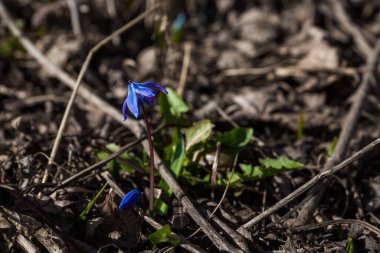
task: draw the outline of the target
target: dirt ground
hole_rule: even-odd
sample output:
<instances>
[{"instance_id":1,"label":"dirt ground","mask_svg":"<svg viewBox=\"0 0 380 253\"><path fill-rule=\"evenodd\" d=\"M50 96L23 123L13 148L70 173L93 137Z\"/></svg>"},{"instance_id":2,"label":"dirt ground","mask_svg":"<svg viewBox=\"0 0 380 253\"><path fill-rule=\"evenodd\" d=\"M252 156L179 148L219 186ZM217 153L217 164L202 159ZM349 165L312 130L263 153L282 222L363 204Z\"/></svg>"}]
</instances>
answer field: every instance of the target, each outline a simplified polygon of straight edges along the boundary
<instances>
[{"instance_id":1,"label":"dirt ground","mask_svg":"<svg viewBox=\"0 0 380 253\"><path fill-rule=\"evenodd\" d=\"M317 1L267 0L145 0L5 0L0 2L0 252L349 252L380 252L380 118L379 58L380 54L380 0ZM153 211L149 210L149 152L145 126L141 115L136 120L129 111L125 122L121 109L128 93L128 80L159 83L169 91L168 95L160 94L152 105L143 105L152 128L155 153L155 202ZM143 194L132 208L125 210L118 208L121 198L134 188ZM77 95L72 97L74 86L79 88Z\"/></svg>"}]
</instances>

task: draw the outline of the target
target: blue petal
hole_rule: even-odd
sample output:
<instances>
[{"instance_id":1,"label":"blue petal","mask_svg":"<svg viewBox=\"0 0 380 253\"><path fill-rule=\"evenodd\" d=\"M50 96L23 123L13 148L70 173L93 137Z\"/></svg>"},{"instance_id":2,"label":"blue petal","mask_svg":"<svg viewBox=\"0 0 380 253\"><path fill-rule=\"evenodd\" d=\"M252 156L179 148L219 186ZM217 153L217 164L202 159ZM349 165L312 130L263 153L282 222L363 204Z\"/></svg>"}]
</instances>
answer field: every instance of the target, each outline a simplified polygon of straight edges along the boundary
<instances>
[{"instance_id":1,"label":"blue petal","mask_svg":"<svg viewBox=\"0 0 380 253\"><path fill-rule=\"evenodd\" d=\"M139 94L137 94L139 99L144 103L149 105L153 104L154 100L154 98L144 97Z\"/></svg>"},{"instance_id":2,"label":"blue petal","mask_svg":"<svg viewBox=\"0 0 380 253\"><path fill-rule=\"evenodd\" d=\"M139 190L135 189L130 191L129 191L122 200L119 206L119 210L120 209L125 211L129 209L133 206L138 202L142 195L142 194Z\"/></svg>"},{"instance_id":3,"label":"blue petal","mask_svg":"<svg viewBox=\"0 0 380 253\"><path fill-rule=\"evenodd\" d=\"M127 100L126 98L123 104L122 111L122 113L124 117L124 122L127 118L126 110L127 106Z\"/></svg>"},{"instance_id":4,"label":"blue petal","mask_svg":"<svg viewBox=\"0 0 380 253\"><path fill-rule=\"evenodd\" d=\"M126 101L127 101L127 105L132 114L136 117L134 118L138 118L140 109L139 107L138 98L136 92L136 87L133 83L128 86L128 95Z\"/></svg>"},{"instance_id":5,"label":"blue petal","mask_svg":"<svg viewBox=\"0 0 380 253\"><path fill-rule=\"evenodd\" d=\"M166 94L168 94L168 93L164 87L157 83L151 82L145 82L143 83L138 83L139 85L144 86L150 88L158 89L162 92Z\"/></svg>"},{"instance_id":6,"label":"blue petal","mask_svg":"<svg viewBox=\"0 0 380 253\"><path fill-rule=\"evenodd\" d=\"M149 88L144 87L137 85L135 86L136 90L136 93L142 96L142 97L153 98L156 96L156 95L153 90L152 90Z\"/></svg>"}]
</instances>

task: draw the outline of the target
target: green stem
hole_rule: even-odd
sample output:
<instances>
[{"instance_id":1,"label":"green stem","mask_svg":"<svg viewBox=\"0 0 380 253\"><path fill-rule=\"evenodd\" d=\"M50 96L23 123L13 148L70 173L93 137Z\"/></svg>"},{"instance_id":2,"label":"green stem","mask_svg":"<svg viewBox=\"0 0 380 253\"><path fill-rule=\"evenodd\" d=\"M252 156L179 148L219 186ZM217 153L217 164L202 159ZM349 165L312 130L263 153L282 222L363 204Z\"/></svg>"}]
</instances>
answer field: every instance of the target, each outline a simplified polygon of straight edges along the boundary
<instances>
[{"instance_id":1,"label":"green stem","mask_svg":"<svg viewBox=\"0 0 380 253\"><path fill-rule=\"evenodd\" d=\"M141 105L143 117L146 127L147 135L147 139L149 144L149 148L150 168L150 182L149 201L149 208L152 212L153 210L154 190L154 155L152 138L151 129L148 119L146 115L145 110L143 105Z\"/></svg>"}]
</instances>

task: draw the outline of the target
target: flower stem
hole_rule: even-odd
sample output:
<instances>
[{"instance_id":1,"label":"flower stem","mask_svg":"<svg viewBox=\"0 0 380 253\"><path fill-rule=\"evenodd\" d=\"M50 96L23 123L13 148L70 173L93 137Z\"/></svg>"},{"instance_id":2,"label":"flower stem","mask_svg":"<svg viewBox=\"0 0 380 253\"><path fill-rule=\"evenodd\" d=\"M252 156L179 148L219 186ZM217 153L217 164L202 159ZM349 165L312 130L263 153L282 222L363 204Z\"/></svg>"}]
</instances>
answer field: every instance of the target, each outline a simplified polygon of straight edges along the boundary
<instances>
[{"instance_id":1,"label":"flower stem","mask_svg":"<svg viewBox=\"0 0 380 253\"><path fill-rule=\"evenodd\" d=\"M151 129L148 119L145 112L144 106L143 105L141 106L142 110L143 118L146 126L147 136L148 141L149 145L149 153L150 163L150 182L149 201L149 207L150 211L153 211L154 190L154 155L152 138Z\"/></svg>"}]
</instances>

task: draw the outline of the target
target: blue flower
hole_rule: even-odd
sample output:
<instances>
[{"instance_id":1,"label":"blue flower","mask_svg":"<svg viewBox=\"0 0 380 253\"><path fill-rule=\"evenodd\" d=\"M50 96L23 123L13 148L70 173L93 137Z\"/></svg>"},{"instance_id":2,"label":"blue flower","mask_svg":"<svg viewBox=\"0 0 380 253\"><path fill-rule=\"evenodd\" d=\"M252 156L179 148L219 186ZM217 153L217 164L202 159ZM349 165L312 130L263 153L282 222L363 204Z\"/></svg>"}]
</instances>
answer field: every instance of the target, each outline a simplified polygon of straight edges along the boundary
<instances>
[{"instance_id":1,"label":"blue flower","mask_svg":"<svg viewBox=\"0 0 380 253\"><path fill-rule=\"evenodd\" d=\"M125 211L129 209L138 202L142 195L142 194L139 190L135 189L130 191L129 191L122 200L119 206L119 210L120 209L124 211Z\"/></svg>"},{"instance_id":2,"label":"blue flower","mask_svg":"<svg viewBox=\"0 0 380 253\"><path fill-rule=\"evenodd\" d=\"M160 91L167 94L166 89L159 84L152 82L148 82L140 83L129 81L128 91L128 95L123 104L122 111L125 120L127 119L126 108L128 107L129 111L133 114L135 118L138 118L140 111L140 103L150 104L149 105L153 103L158 91Z\"/></svg>"}]
</instances>

